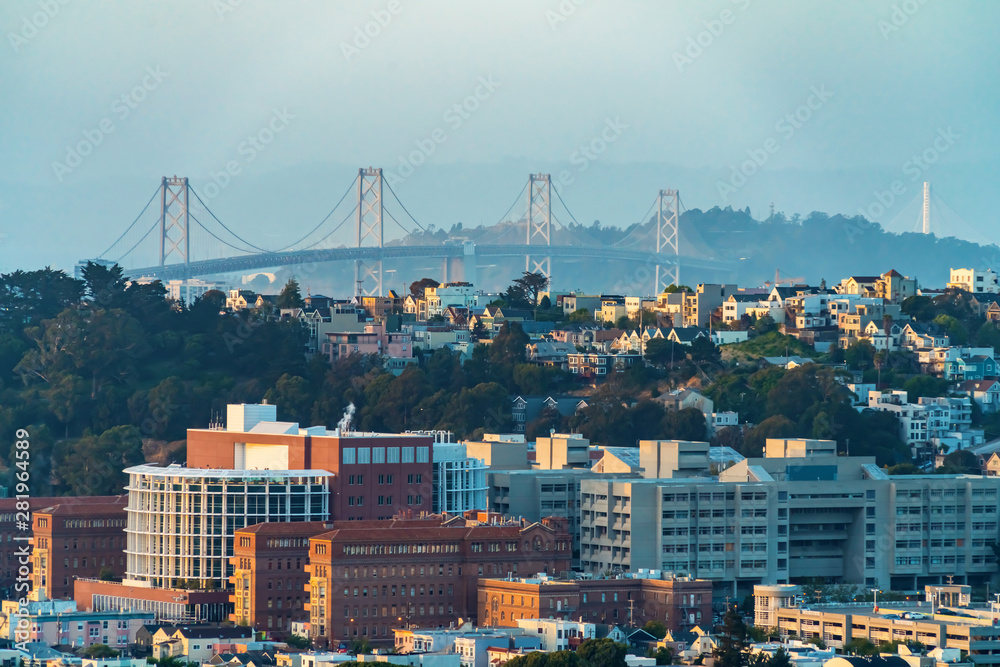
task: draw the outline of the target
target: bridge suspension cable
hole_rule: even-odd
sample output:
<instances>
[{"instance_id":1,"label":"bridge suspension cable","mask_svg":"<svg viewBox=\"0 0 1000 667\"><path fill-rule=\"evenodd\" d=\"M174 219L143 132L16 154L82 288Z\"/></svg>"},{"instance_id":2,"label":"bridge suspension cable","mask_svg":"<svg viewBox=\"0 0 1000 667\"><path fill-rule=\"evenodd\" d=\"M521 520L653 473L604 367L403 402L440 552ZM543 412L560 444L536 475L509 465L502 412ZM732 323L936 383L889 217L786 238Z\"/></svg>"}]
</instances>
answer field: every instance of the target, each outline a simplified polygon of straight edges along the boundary
<instances>
[{"instance_id":1,"label":"bridge suspension cable","mask_svg":"<svg viewBox=\"0 0 1000 667\"><path fill-rule=\"evenodd\" d=\"M136 217L123 233L102 253L97 258L102 258L110 252L132 229L138 222L139 220L159 193L161 187L157 187L154 191L151 197L140 213ZM134 250L135 246L133 246L123 257ZM147 234L143 236L143 241L146 237L151 232L147 232Z\"/></svg>"},{"instance_id":2,"label":"bridge suspension cable","mask_svg":"<svg viewBox=\"0 0 1000 667\"><path fill-rule=\"evenodd\" d=\"M393 190L388 182L383 183L395 200L406 214L417 226L421 231L425 232L428 230L416 220L401 201L398 196ZM398 222L393 219L393 221L405 231L410 232L404 228Z\"/></svg>"},{"instance_id":3,"label":"bridge suspension cable","mask_svg":"<svg viewBox=\"0 0 1000 667\"><path fill-rule=\"evenodd\" d=\"M189 216L202 230L206 232L225 246L244 253L253 254L254 250L249 250L245 248L239 248L224 240L213 232L192 213L189 212ZM255 246L250 246L255 249L261 250ZM265 253L269 251L261 251Z\"/></svg>"},{"instance_id":4,"label":"bridge suspension cable","mask_svg":"<svg viewBox=\"0 0 1000 667\"><path fill-rule=\"evenodd\" d=\"M158 226L160 221L157 218L149 229L131 248L118 258L115 260L115 264L119 263L139 246L150 234Z\"/></svg>"},{"instance_id":5,"label":"bridge suspension cable","mask_svg":"<svg viewBox=\"0 0 1000 667\"><path fill-rule=\"evenodd\" d=\"M646 212L639 221L631 225L630 224L630 229L626 236L613 244L612 247L619 247L638 230L641 229L643 224L649 222L651 212L657 203L658 199L654 198Z\"/></svg>"},{"instance_id":6,"label":"bridge suspension cable","mask_svg":"<svg viewBox=\"0 0 1000 667\"><path fill-rule=\"evenodd\" d=\"M194 195L196 199L201 205L215 220L221 226L230 234L241 242L254 249L261 252L270 252L270 251L251 243L234 232L220 220L204 202L193 188L188 188ZM231 247L236 247L227 243L210 231L199 220L199 225L207 232L221 242L225 243ZM242 252L250 252L244 250Z\"/></svg>"},{"instance_id":7,"label":"bridge suspension cable","mask_svg":"<svg viewBox=\"0 0 1000 667\"><path fill-rule=\"evenodd\" d=\"M357 203L338 225L325 236L312 244L300 250L308 250L314 248L325 241L342 227L349 220L354 216L358 209Z\"/></svg>"},{"instance_id":8,"label":"bridge suspension cable","mask_svg":"<svg viewBox=\"0 0 1000 667\"><path fill-rule=\"evenodd\" d=\"M323 226L326 222L333 214L350 193L354 190L358 177L356 176L344 193L340 199L322 220L311 230L305 235L293 243L273 252L284 252L289 250L302 243ZM328 235L319 241L327 239ZM314 246L307 246L308 249Z\"/></svg>"}]
</instances>

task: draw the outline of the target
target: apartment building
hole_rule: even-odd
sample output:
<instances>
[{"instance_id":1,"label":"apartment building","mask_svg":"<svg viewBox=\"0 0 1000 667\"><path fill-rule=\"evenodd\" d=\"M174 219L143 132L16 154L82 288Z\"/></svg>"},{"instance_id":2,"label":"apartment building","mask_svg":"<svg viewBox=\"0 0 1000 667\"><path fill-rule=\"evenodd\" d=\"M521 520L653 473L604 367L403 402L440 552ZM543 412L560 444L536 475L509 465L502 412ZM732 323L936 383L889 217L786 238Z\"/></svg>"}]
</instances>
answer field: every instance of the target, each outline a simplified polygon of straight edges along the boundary
<instances>
[{"instance_id":1,"label":"apartment building","mask_svg":"<svg viewBox=\"0 0 1000 667\"><path fill-rule=\"evenodd\" d=\"M42 593L45 599L72 599L74 582L78 578L97 578L103 575L119 578L125 574L126 518L127 496L104 497L103 502L75 503L60 503L33 511L32 594Z\"/></svg>"},{"instance_id":2,"label":"apartment building","mask_svg":"<svg viewBox=\"0 0 1000 667\"><path fill-rule=\"evenodd\" d=\"M307 622L309 617L305 608L309 580L305 570L309 552L309 539L332 528L334 523L322 521L261 523L236 530L230 562L234 573L229 578L233 611L230 620L237 624L283 634L291 632L293 623Z\"/></svg>"},{"instance_id":3,"label":"apartment building","mask_svg":"<svg viewBox=\"0 0 1000 667\"><path fill-rule=\"evenodd\" d=\"M393 629L410 625L446 626L460 619L475 618L477 606L477 583L481 576L530 575L570 570L572 546L565 519L552 517L537 523L507 520L489 513L470 517L401 518L394 521L335 524L334 529L311 538L309 550L309 613L311 638L322 644L364 638L374 643L390 643Z\"/></svg>"},{"instance_id":4,"label":"apartment building","mask_svg":"<svg viewBox=\"0 0 1000 667\"><path fill-rule=\"evenodd\" d=\"M549 619L576 620L588 623L641 626L652 620L661 621L670 631L687 631L700 624L711 623L712 582L665 574L659 571L643 571L632 574L626 573L608 577L561 579L543 576L500 579L481 579L479 583L479 617L481 623L501 627L517 627L530 619Z\"/></svg>"},{"instance_id":5,"label":"apartment building","mask_svg":"<svg viewBox=\"0 0 1000 667\"><path fill-rule=\"evenodd\" d=\"M68 645L77 649L95 644L103 644L120 650L135 642L136 635L142 626L154 620L154 613L132 610L93 612L79 610L75 602L62 600L30 601L22 608L16 600L2 602L3 625L0 634L4 639L42 643L52 646ZM21 619L27 621L27 637L15 637L15 632Z\"/></svg>"},{"instance_id":6,"label":"apartment building","mask_svg":"<svg viewBox=\"0 0 1000 667\"><path fill-rule=\"evenodd\" d=\"M715 581L718 594L746 594L754 584L792 583L808 577L900 591L941 583L950 575L956 583L983 584L994 571L989 544L998 539L998 503L996 482L985 477L960 475L887 476L869 457L837 457L833 441L768 440L765 457L737 462L714 479L706 477L630 480L582 480L581 485L581 567L588 572L653 568Z\"/></svg>"},{"instance_id":7,"label":"apartment building","mask_svg":"<svg viewBox=\"0 0 1000 667\"><path fill-rule=\"evenodd\" d=\"M1000 285L997 274L991 269L982 270L971 268L952 268L947 286L950 289L961 289L974 294L990 293L991 294L1000 293Z\"/></svg>"},{"instance_id":8,"label":"apartment building","mask_svg":"<svg viewBox=\"0 0 1000 667\"><path fill-rule=\"evenodd\" d=\"M933 444L939 445L956 439L961 444L980 444L974 434L970 433L972 422L972 400L969 396L957 397L920 397L917 403L908 403L907 392L902 390L868 391L868 405L870 409L893 413L899 420L899 438L909 446L915 455ZM969 436L963 437L964 432Z\"/></svg>"}]
</instances>

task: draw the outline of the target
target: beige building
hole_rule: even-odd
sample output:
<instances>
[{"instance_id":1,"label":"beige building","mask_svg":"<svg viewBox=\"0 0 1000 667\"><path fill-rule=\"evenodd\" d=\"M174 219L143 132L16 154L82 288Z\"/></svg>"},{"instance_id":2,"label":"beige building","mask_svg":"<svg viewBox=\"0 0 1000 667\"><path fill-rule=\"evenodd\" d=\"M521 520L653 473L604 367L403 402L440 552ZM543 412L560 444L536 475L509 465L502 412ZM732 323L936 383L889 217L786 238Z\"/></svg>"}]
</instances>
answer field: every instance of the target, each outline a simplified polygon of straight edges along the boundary
<instances>
[{"instance_id":1,"label":"beige building","mask_svg":"<svg viewBox=\"0 0 1000 667\"><path fill-rule=\"evenodd\" d=\"M767 440L767 457L740 461L721 473L718 479L705 476L634 480L582 480L580 500L580 562L584 571L659 569L715 581L721 590L749 593L752 585L793 583L809 578L902 591L943 583L949 575L959 584L983 584L996 570L989 545L998 540L998 486L995 479L964 475L921 475L889 476L868 457L836 457L831 442Z\"/></svg>"}]
</instances>

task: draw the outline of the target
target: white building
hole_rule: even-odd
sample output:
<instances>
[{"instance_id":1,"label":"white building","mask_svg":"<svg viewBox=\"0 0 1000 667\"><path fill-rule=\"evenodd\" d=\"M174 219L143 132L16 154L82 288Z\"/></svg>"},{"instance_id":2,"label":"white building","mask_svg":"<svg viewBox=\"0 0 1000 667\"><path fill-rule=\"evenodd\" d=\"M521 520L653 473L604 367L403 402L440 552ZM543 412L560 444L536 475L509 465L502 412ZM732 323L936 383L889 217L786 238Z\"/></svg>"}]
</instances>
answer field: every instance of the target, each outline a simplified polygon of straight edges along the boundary
<instances>
[{"instance_id":1,"label":"white building","mask_svg":"<svg viewBox=\"0 0 1000 667\"><path fill-rule=\"evenodd\" d=\"M898 416L900 427L899 438L914 450L929 444L943 445L949 448L961 447L967 444L977 444L980 439L973 435L963 436L961 432L969 432L971 425L971 400L968 396L958 397L920 397L917 403L907 403L907 391L901 390L890 391L870 391L868 397L868 407L875 410L891 412Z\"/></svg>"},{"instance_id":2,"label":"white building","mask_svg":"<svg viewBox=\"0 0 1000 667\"><path fill-rule=\"evenodd\" d=\"M447 443L434 443L433 450L434 478L433 503L434 512L441 513L460 514L469 510L489 510L487 475L488 467L483 459L467 456L467 446L463 443Z\"/></svg>"},{"instance_id":3,"label":"white building","mask_svg":"<svg viewBox=\"0 0 1000 667\"><path fill-rule=\"evenodd\" d=\"M167 282L165 286L167 290L167 298L178 302L182 301L189 306L208 291L215 290L221 291L225 294L228 290L228 286L220 283L207 282L196 278L181 280L171 280Z\"/></svg>"},{"instance_id":4,"label":"white building","mask_svg":"<svg viewBox=\"0 0 1000 667\"><path fill-rule=\"evenodd\" d=\"M454 306L472 309L479 306L479 295L471 283L463 282L445 283L437 287L426 287L423 295L427 305L427 318L443 314L448 307Z\"/></svg>"},{"instance_id":5,"label":"white building","mask_svg":"<svg viewBox=\"0 0 1000 667\"><path fill-rule=\"evenodd\" d=\"M321 521L329 518L329 472L318 470L247 470L195 469L172 466L139 465L124 470L129 476L127 518L127 563L124 583L130 585L168 587L177 579L197 581L202 588L212 585L223 589L234 568L229 561L235 531L253 524L271 521ZM246 410L265 406L241 406Z\"/></svg>"},{"instance_id":6,"label":"white building","mask_svg":"<svg viewBox=\"0 0 1000 667\"><path fill-rule=\"evenodd\" d=\"M961 289L973 293L1000 293L997 274L991 269L982 270L961 268L957 269L951 268L950 273L950 279L946 287Z\"/></svg>"},{"instance_id":7,"label":"white building","mask_svg":"<svg viewBox=\"0 0 1000 667\"><path fill-rule=\"evenodd\" d=\"M592 623L584 623L559 619L517 619L517 625L527 634L537 636L541 641L541 648L545 651L553 651L570 650L570 638L577 638L581 640L596 638L596 625Z\"/></svg>"}]
</instances>

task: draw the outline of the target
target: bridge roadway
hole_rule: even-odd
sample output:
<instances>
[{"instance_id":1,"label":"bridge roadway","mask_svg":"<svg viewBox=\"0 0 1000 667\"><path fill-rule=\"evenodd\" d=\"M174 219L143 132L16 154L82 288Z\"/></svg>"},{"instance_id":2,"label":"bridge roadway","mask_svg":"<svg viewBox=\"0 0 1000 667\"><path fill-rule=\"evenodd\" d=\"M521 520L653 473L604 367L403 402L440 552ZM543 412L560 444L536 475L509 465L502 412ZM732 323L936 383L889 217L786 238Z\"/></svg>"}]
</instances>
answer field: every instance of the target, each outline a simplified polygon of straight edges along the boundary
<instances>
[{"instance_id":1,"label":"bridge roadway","mask_svg":"<svg viewBox=\"0 0 1000 667\"><path fill-rule=\"evenodd\" d=\"M341 248L251 254L237 257L197 261L133 269L128 272L136 277L150 277L162 280L182 279L224 273L236 273L285 266L327 262L359 260L368 261L413 258L471 259L497 257L547 256L556 259L599 259L637 263L646 263L650 266L680 264L685 267L724 270L732 270L736 266L730 261L661 254L653 252L593 246L492 245L444 244L436 246L417 246L397 245L381 247Z\"/></svg>"}]
</instances>

